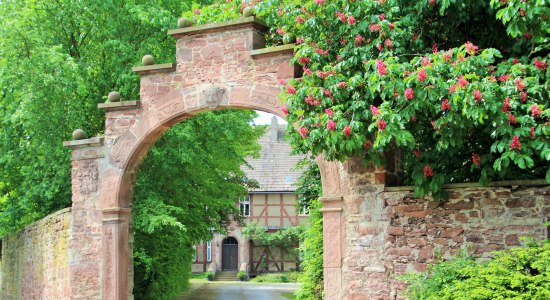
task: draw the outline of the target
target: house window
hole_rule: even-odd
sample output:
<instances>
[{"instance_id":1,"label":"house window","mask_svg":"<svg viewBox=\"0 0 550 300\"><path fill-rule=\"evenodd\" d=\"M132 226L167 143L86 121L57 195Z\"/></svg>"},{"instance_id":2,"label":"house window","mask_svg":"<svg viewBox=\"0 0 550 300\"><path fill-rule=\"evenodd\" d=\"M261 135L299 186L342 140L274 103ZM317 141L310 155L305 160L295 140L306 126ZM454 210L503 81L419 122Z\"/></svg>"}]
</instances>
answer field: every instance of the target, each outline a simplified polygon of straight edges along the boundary
<instances>
[{"instance_id":1,"label":"house window","mask_svg":"<svg viewBox=\"0 0 550 300\"><path fill-rule=\"evenodd\" d=\"M208 241L206 245L207 247L206 251L207 250L206 254L207 258L207 262L211 262L211 256L212 252L211 245L211 241Z\"/></svg>"},{"instance_id":2,"label":"house window","mask_svg":"<svg viewBox=\"0 0 550 300\"><path fill-rule=\"evenodd\" d=\"M195 246L197 245L193 246L193 252L192 261L195 262L197 261L197 246Z\"/></svg>"},{"instance_id":3,"label":"house window","mask_svg":"<svg viewBox=\"0 0 550 300\"><path fill-rule=\"evenodd\" d=\"M248 195L239 200L239 204L240 212L242 217L249 217L250 215L250 196Z\"/></svg>"},{"instance_id":4,"label":"house window","mask_svg":"<svg viewBox=\"0 0 550 300\"><path fill-rule=\"evenodd\" d=\"M307 205L307 202L300 200L298 204L299 215L302 216L310 215L309 214L309 205Z\"/></svg>"}]
</instances>

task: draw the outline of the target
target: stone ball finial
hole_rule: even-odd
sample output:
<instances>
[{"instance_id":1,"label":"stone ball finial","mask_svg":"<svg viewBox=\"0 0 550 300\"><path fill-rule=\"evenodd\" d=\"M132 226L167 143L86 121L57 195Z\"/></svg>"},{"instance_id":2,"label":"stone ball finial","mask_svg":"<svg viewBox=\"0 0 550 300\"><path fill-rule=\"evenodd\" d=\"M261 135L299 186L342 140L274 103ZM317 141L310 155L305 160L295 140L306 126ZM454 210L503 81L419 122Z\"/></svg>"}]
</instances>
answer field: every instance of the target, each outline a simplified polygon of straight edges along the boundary
<instances>
[{"instance_id":1,"label":"stone ball finial","mask_svg":"<svg viewBox=\"0 0 550 300\"><path fill-rule=\"evenodd\" d=\"M155 64L155 60L153 56L151 55L147 55L143 56L142 60L142 64L145 66L151 65Z\"/></svg>"},{"instance_id":2,"label":"stone ball finial","mask_svg":"<svg viewBox=\"0 0 550 300\"><path fill-rule=\"evenodd\" d=\"M178 27L181 28L190 27L192 25L192 21L187 18L183 17L179 19L178 20Z\"/></svg>"},{"instance_id":3,"label":"stone ball finial","mask_svg":"<svg viewBox=\"0 0 550 300\"><path fill-rule=\"evenodd\" d=\"M74 140L81 140L86 138L86 133L81 129L77 129L73 131L72 135Z\"/></svg>"},{"instance_id":4,"label":"stone ball finial","mask_svg":"<svg viewBox=\"0 0 550 300\"><path fill-rule=\"evenodd\" d=\"M255 16L255 12L254 7L250 6L247 6L243 11L243 16L246 17L250 17Z\"/></svg>"},{"instance_id":5,"label":"stone ball finial","mask_svg":"<svg viewBox=\"0 0 550 300\"><path fill-rule=\"evenodd\" d=\"M108 101L111 102L119 102L121 99L120 95L117 91L113 91L108 94Z\"/></svg>"}]
</instances>

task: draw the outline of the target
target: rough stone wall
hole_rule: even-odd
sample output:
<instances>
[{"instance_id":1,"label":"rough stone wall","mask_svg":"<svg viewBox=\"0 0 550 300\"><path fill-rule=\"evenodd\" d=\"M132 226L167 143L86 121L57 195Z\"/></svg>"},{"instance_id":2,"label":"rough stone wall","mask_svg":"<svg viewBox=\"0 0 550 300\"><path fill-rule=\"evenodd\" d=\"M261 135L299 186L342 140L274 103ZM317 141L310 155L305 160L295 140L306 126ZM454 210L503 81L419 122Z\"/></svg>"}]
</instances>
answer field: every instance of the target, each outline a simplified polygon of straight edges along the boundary
<instances>
[{"instance_id":1,"label":"rough stone wall","mask_svg":"<svg viewBox=\"0 0 550 300\"><path fill-rule=\"evenodd\" d=\"M490 252L520 245L520 237L527 236L541 240L548 236L548 228L544 226L550 215L550 186L507 186L481 187L473 185L463 185L449 189L450 199L446 202L439 204L430 199L414 199L411 188L387 188L374 196L366 196L359 214L349 213L347 223L347 251L343 266L344 280L347 285L347 299L406 299L403 295L404 284L396 278L409 272L423 271L438 258L448 258L464 249L479 257L490 257Z\"/></svg>"},{"instance_id":2,"label":"rough stone wall","mask_svg":"<svg viewBox=\"0 0 550 300\"><path fill-rule=\"evenodd\" d=\"M71 209L67 208L59 211L36 222L14 235L8 236L3 239L2 255L1 290L1 299L9 300L16 299L68 299L70 295L69 274L69 244L71 221Z\"/></svg>"}]
</instances>

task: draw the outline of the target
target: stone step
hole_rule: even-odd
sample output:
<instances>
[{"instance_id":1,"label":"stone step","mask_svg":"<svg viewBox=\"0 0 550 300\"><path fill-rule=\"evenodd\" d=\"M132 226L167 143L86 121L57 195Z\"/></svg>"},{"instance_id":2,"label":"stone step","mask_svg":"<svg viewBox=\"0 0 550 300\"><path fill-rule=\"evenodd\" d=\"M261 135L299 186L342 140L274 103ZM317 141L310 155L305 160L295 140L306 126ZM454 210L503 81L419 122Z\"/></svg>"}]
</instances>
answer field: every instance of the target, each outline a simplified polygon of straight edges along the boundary
<instances>
[{"instance_id":1,"label":"stone step","mask_svg":"<svg viewBox=\"0 0 550 300\"><path fill-rule=\"evenodd\" d=\"M238 277L237 276L237 272L227 271L217 272L214 278L214 281L239 281Z\"/></svg>"}]
</instances>

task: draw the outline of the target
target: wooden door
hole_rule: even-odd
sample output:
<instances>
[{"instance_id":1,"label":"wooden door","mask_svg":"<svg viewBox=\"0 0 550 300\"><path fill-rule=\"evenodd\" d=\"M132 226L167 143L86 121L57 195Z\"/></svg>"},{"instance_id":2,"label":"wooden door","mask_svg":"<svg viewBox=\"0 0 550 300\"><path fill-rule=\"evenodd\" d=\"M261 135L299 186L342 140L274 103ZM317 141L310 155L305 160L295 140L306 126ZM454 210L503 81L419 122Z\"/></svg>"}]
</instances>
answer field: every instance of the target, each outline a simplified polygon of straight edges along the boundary
<instances>
[{"instance_id":1,"label":"wooden door","mask_svg":"<svg viewBox=\"0 0 550 300\"><path fill-rule=\"evenodd\" d=\"M222 271L238 271L238 246L237 241L234 237L230 237L223 240L222 247Z\"/></svg>"}]
</instances>

